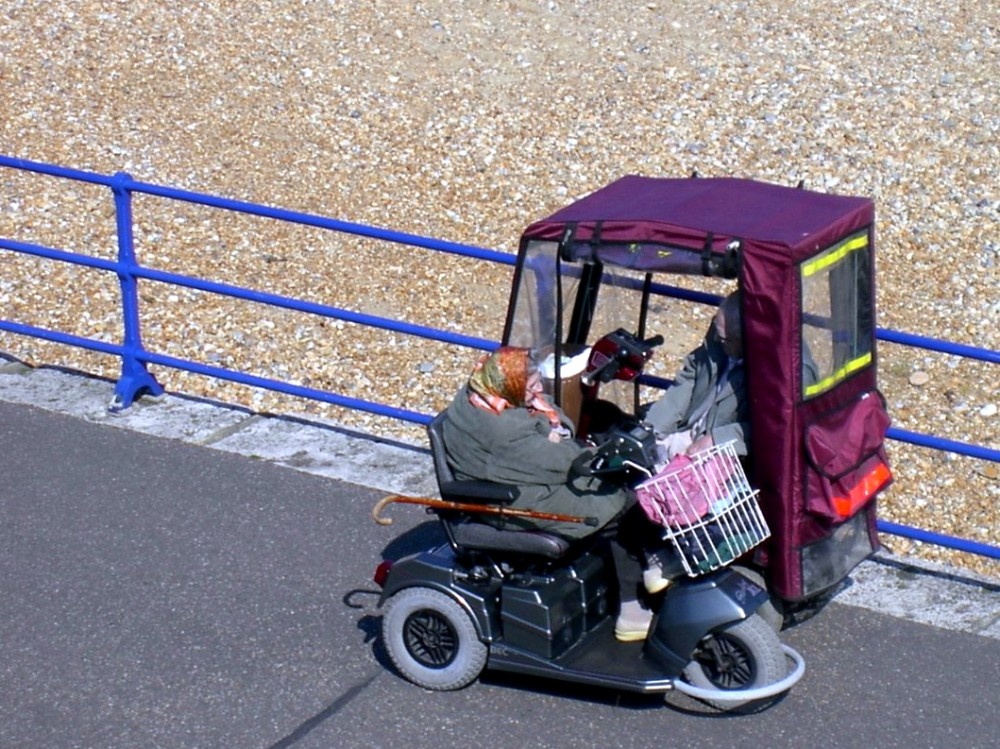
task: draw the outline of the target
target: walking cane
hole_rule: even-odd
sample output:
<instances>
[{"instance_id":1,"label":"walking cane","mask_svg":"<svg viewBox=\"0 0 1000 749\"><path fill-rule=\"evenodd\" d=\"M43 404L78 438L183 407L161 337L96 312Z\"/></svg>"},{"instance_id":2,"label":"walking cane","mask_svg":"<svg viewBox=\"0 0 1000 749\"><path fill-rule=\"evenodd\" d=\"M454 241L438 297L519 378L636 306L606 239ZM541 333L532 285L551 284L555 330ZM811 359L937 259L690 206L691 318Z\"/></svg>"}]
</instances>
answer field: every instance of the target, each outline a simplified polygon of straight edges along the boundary
<instances>
[{"instance_id":1,"label":"walking cane","mask_svg":"<svg viewBox=\"0 0 1000 749\"><path fill-rule=\"evenodd\" d=\"M381 511L389 504L398 503L421 505L435 509L485 514L583 524L594 527L598 525L598 518L589 516L585 517L506 507L498 505L486 505L448 501L431 498L416 497L394 494L385 496L377 502L372 511L373 518L379 525L390 525L394 521L390 518L380 516Z\"/></svg>"}]
</instances>

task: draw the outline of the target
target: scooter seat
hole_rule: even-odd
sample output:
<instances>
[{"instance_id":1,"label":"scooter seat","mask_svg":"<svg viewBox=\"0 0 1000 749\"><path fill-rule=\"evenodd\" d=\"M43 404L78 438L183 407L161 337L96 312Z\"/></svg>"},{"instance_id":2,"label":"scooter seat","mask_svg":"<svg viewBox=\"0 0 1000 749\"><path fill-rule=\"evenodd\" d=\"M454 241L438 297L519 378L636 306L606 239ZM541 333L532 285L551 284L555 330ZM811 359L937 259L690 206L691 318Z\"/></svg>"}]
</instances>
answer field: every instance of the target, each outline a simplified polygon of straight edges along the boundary
<instances>
[{"instance_id":1,"label":"scooter seat","mask_svg":"<svg viewBox=\"0 0 1000 749\"><path fill-rule=\"evenodd\" d=\"M452 519L442 518L451 537L457 546L470 550L504 552L538 556L550 559L558 559L568 551L571 542L558 536L540 531L502 529L469 519ZM518 497L518 489L514 486L479 480L457 480L447 462L443 436L443 423L446 412L440 412L427 427L435 470L442 499L458 502L509 504Z\"/></svg>"},{"instance_id":2,"label":"scooter seat","mask_svg":"<svg viewBox=\"0 0 1000 749\"><path fill-rule=\"evenodd\" d=\"M451 524L451 528L455 542L461 547L472 550L506 552L539 556L551 559L556 559L564 555L570 548L570 542L562 537L540 531L500 529L480 522L466 521Z\"/></svg>"}]
</instances>

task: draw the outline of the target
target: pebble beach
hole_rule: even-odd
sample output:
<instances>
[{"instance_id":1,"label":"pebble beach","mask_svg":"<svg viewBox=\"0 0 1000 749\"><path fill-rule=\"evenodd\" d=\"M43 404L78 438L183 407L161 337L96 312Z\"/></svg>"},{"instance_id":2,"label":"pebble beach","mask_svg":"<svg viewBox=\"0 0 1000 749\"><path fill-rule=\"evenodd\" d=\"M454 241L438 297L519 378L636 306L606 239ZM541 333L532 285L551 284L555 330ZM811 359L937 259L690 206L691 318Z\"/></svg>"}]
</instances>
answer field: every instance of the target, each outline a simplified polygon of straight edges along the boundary
<instances>
[{"instance_id":1,"label":"pebble beach","mask_svg":"<svg viewBox=\"0 0 1000 749\"><path fill-rule=\"evenodd\" d=\"M946 5L928 0L764 0L760 2L666 2L509 0L448 2L266 0L182 3L5 0L0 12L0 154L105 174L125 171L137 180L512 253L523 227L624 174L735 176L873 198L876 204L879 327L998 351L1000 340L1000 4L985 0ZM136 250L145 265L496 340L502 331L510 284L510 267L137 195L134 208ZM145 281L141 288L144 342L151 350L428 413L444 407L470 370L477 352L396 334L378 336L355 326ZM879 382L897 427L1000 449L1000 370L983 362L882 342ZM880 503L884 519L1000 545L1000 473L998 464L893 442L889 446L896 481ZM118 343L121 335L117 280L109 274L0 251L0 317ZM108 190L0 168L0 236L102 257L116 257L114 210ZM421 428L169 369L154 372L163 387L267 411L301 413L422 445ZM0 332L0 352L31 364L65 366L114 379L121 365L114 357ZM668 377L704 331L708 311L677 309L653 372ZM886 535L889 549L1000 578L998 562Z\"/></svg>"}]
</instances>

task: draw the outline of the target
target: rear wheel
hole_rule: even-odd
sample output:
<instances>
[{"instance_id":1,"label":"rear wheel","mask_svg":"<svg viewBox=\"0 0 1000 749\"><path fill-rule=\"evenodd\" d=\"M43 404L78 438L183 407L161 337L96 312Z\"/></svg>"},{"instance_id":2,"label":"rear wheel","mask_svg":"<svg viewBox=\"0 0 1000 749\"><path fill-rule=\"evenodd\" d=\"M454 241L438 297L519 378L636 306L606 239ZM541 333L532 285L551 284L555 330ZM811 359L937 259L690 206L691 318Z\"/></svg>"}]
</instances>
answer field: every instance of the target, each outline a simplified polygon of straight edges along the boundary
<instances>
[{"instance_id":1,"label":"rear wheel","mask_svg":"<svg viewBox=\"0 0 1000 749\"><path fill-rule=\"evenodd\" d=\"M480 639L470 615L452 598L436 590L420 587L402 589L390 598L382 622L383 641L393 663L403 676L419 686L435 690L452 690L461 688L475 680L484 667L487 656L487 647Z\"/></svg>"},{"instance_id":2,"label":"rear wheel","mask_svg":"<svg viewBox=\"0 0 1000 749\"><path fill-rule=\"evenodd\" d=\"M728 691L761 687L776 683L786 676L788 670L784 653L777 635L771 625L755 613L747 619L727 625L703 638L695 652L692 660L683 673L683 678L692 685L704 689ZM708 699L709 703L725 711L751 706L750 701L718 700Z\"/></svg>"}]
</instances>

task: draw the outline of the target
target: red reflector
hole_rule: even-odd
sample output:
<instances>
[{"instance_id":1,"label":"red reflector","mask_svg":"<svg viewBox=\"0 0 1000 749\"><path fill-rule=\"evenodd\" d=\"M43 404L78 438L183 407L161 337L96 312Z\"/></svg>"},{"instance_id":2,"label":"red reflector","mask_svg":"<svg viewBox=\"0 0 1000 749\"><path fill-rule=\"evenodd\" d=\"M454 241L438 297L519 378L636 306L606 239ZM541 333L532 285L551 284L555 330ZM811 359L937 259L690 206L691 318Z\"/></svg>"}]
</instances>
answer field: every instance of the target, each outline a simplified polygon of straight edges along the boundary
<instances>
[{"instance_id":1,"label":"red reflector","mask_svg":"<svg viewBox=\"0 0 1000 749\"><path fill-rule=\"evenodd\" d=\"M888 483L892 476L889 467L880 461L873 469L859 479L846 495L832 497L833 505L839 516L845 519L852 516L865 503Z\"/></svg>"},{"instance_id":2,"label":"red reflector","mask_svg":"<svg viewBox=\"0 0 1000 749\"><path fill-rule=\"evenodd\" d=\"M375 583L380 587L384 587L384 586L394 562L388 560L384 560L376 568L373 578Z\"/></svg>"}]
</instances>

